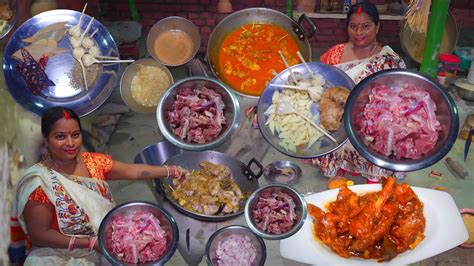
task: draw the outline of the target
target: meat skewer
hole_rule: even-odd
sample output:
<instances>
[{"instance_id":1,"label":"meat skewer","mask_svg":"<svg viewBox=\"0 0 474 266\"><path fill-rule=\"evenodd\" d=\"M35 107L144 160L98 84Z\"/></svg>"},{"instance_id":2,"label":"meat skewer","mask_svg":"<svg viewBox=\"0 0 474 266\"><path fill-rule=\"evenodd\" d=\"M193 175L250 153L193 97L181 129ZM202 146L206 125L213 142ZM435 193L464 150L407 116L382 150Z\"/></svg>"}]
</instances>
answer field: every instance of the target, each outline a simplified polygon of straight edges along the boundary
<instances>
[{"instance_id":1,"label":"meat skewer","mask_svg":"<svg viewBox=\"0 0 474 266\"><path fill-rule=\"evenodd\" d=\"M81 34L81 28L84 14L87 7L87 3L86 3L83 9L80 17L79 20L78 24L70 28L69 28L68 32L72 37L76 37L76 38L80 36Z\"/></svg>"},{"instance_id":2,"label":"meat skewer","mask_svg":"<svg viewBox=\"0 0 474 266\"><path fill-rule=\"evenodd\" d=\"M96 57L101 56L101 52L99 47L95 46L91 47L88 51L88 53L92 55L94 57Z\"/></svg>"},{"instance_id":3,"label":"meat skewer","mask_svg":"<svg viewBox=\"0 0 474 266\"><path fill-rule=\"evenodd\" d=\"M94 32L89 36L85 36L81 43L81 44L84 48L89 49L96 45L95 44L94 40L92 39L94 35L98 32L98 31L97 27Z\"/></svg>"},{"instance_id":4,"label":"meat skewer","mask_svg":"<svg viewBox=\"0 0 474 266\"><path fill-rule=\"evenodd\" d=\"M97 27L89 37L92 38L93 38L94 35L98 32L98 28Z\"/></svg>"},{"instance_id":5,"label":"meat skewer","mask_svg":"<svg viewBox=\"0 0 474 266\"><path fill-rule=\"evenodd\" d=\"M92 18L89 22L85 30L79 38L78 40L81 45L84 38L89 31L95 18L93 16Z\"/></svg>"}]
</instances>

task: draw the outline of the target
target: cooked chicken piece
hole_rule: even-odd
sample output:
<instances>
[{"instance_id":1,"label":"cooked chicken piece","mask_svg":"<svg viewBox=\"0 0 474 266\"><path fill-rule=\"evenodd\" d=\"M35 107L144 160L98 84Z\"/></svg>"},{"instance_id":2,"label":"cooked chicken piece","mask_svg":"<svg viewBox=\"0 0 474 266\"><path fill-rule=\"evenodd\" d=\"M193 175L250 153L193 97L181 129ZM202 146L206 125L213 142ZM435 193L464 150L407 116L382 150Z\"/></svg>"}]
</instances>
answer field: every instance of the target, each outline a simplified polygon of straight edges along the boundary
<instances>
[{"instance_id":1,"label":"cooked chicken piece","mask_svg":"<svg viewBox=\"0 0 474 266\"><path fill-rule=\"evenodd\" d=\"M330 203L326 213L316 206L308 204L308 213L313 219L313 232L315 236L339 255L345 258L353 256L369 259L376 259L380 262L390 260L404 251L415 248L424 238L425 220L423 213L423 204L407 184L396 184L394 178L389 178L383 182L383 187L381 191L361 195L357 195L345 186L341 187L336 200Z\"/></svg>"},{"instance_id":2,"label":"cooked chicken piece","mask_svg":"<svg viewBox=\"0 0 474 266\"><path fill-rule=\"evenodd\" d=\"M330 131L334 131L338 130L341 125L341 122L344 109L344 105L349 95L350 91L343 87L332 87L325 90L322 95L320 103L321 124L322 124L324 128Z\"/></svg>"},{"instance_id":3,"label":"cooked chicken piece","mask_svg":"<svg viewBox=\"0 0 474 266\"><path fill-rule=\"evenodd\" d=\"M9 5L10 4L5 3L4 4L0 4L0 19L7 20L9 20L13 15L13 13Z\"/></svg>"}]
</instances>

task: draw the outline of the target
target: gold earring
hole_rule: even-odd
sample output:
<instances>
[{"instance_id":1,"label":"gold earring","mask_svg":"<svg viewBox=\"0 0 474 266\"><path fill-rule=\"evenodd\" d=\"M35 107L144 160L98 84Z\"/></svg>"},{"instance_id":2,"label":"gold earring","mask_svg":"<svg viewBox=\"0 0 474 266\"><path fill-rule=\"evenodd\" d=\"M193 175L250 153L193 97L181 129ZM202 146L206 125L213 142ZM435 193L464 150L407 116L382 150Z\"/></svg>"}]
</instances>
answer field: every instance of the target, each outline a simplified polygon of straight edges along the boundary
<instances>
[{"instance_id":1,"label":"gold earring","mask_svg":"<svg viewBox=\"0 0 474 266\"><path fill-rule=\"evenodd\" d=\"M42 158L43 161L47 160L50 156L50 153L48 148L46 147L44 152Z\"/></svg>"}]
</instances>

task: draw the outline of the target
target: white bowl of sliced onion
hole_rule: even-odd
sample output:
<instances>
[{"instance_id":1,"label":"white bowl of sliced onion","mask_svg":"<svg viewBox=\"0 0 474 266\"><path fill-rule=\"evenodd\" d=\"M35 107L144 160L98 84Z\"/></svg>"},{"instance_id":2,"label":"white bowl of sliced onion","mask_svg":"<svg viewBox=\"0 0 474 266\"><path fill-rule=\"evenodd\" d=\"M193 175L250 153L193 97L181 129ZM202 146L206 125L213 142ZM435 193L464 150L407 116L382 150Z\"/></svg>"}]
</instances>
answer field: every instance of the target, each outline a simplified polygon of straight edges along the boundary
<instances>
[{"instance_id":1,"label":"white bowl of sliced onion","mask_svg":"<svg viewBox=\"0 0 474 266\"><path fill-rule=\"evenodd\" d=\"M253 233L248 227L237 225L231 225L220 229L213 233L207 242L205 254L208 265L264 265L266 258L266 246L262 238Z\"/></svg>"}]
</instances>

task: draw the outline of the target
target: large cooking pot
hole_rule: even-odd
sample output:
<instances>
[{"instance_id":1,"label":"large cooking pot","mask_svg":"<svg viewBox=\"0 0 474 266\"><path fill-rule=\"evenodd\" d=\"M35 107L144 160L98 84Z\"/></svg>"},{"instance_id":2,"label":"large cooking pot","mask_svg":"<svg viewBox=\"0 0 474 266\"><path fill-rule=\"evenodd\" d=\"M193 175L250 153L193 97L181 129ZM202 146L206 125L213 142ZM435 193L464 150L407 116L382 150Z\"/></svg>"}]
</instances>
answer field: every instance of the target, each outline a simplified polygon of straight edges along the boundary
<instances>
[{"instance_id":1,"label":"large cooking pot","mask_svg":"<svg viewBox=\"0 0 474 266\"><path fill-rule=\"evenodd\" d=\"M199 165L200 162L205 161L217 164L223 164L230 168L234 180L241 190L244 195L249 195L255 191L258 187L258 178L263 174L263 166L255 159L251 159L247 165L236 159L228 155L214 151L193 152L188 151L176 155L165 162L166 165L177 165L190 170L198 170L202 168ZM190 217L205 221L223 221L237 216L243 213L246 201L241 202L239 211L231 214L221 215L206 215L191 211L181 206L171 195L172 179L156 179L155 182L157 188L170 203L179 211ZM259 170L256 174L250 169L254 163Z\"/></svg>"},{"instance_id":2,"label":"large cooking pot","mask_svg":"<svg viewBox=\"0 0 474 266\"><path fill-rule=\"evenodd\" d=\"M306 61L311 61L311 48L308 39L314 35L316 28L310 18L305 14L301 15L297 22L279 11L265 8L248 8L231 14L223 19L214 29L209 37L207 51L207 59L210 65L211 70L215 76L228 85L225 81L219 77L220 73L219 64L219 53L222 44L225 38L236 29L247 24L258 23L273 24L278 26L285 30L296 42L298 44L299 50ZM306 34L302 25L305 20L309 24L311 28L310 32ZM237 94L245 96L256 97L256 96L245 94L234 90Z\"/></svg>"}]
</instances>

